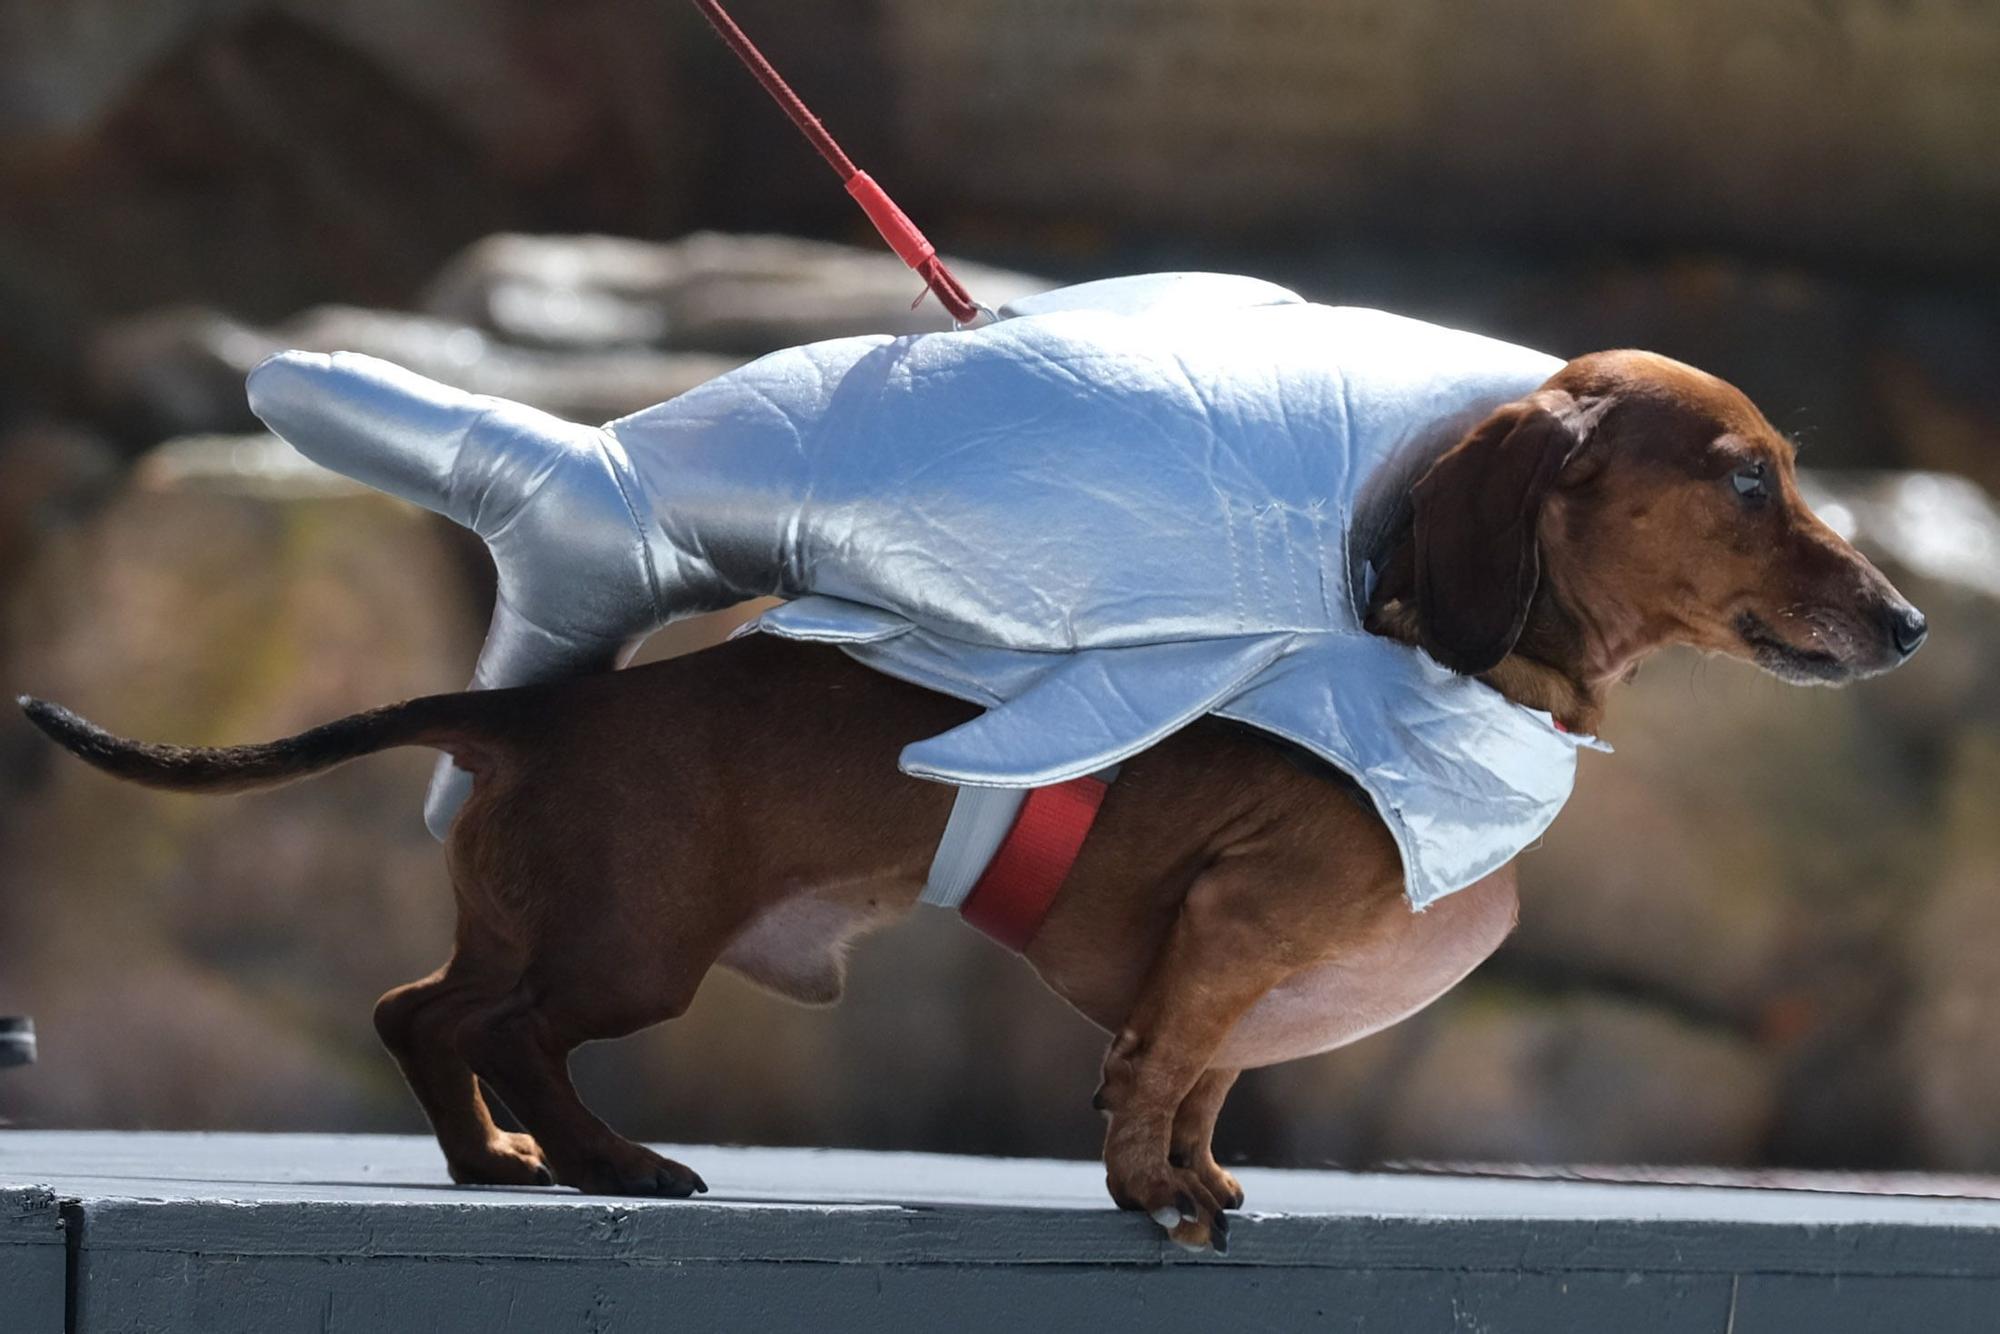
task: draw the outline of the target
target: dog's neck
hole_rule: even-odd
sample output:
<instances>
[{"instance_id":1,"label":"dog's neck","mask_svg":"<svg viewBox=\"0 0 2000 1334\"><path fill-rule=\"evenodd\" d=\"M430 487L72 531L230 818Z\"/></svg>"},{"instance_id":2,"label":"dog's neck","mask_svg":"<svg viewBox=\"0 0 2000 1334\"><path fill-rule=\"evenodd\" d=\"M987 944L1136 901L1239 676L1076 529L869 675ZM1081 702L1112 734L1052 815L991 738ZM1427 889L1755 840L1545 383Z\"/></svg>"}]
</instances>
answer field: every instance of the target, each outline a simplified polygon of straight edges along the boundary
<instances>
[{"instance_id":1,"label":"dog's neck","mask_svg":"<svg viewBox=\"0 0 2000 1334\"><path fill-rule=\"evenodd\" d=\"M1600 728L1609 687L1630 675L1631 666L1618 664L1613 656L1593 647L1598 641L1546 584L1535 595L1521 635L1512 652L1481 679L1513 701L1547 711L1572 732L1596 734Z\"/></svg>"},{"instance_id":2,"label":"dog's neck","mask_svg":"<svg viewBox=\"0 0 2000 1334\"><path fill-rule=\"evenodd\" d=\"M1479 679L1513 702L1549 713L1569 731L1595 735L1601 725L1609 687L1630 677L1644 651L1622 642L1626 638L1577 614L1567 606L1553 580L1545 579L1535 594L1522 632L1510 654ZM1414 544L1407 530L1390 550L1368 607L1364 626L1373 633L1419 648L1424 644L1414 600Z\"/></svg>"}]
</instances>

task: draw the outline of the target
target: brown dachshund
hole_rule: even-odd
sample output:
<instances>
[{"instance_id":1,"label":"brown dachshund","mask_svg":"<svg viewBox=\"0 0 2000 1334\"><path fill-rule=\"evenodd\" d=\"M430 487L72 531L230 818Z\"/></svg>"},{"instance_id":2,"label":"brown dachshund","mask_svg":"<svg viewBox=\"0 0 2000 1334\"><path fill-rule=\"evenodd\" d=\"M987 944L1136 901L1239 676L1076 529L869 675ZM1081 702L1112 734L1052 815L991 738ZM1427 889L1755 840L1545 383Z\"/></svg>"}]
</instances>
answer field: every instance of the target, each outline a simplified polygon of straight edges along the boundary
<instances>
[{"instance_id":1,"label":"brown dachshund","mask_svg":"<svg viewBox=\"0 0 2000 1334\"><path fill-rule=\"evenodd\" d=\"M589 1192L682 1195L706 1188L694 1171L619 1136L584 1108L566 1073L572 1049L676 1017L716 963L806 1004L838 999L849 942L911 908L952 804L951 789L898 774L900 749L968 719L974 707L873 673L834 650L754 637L674 661L542 687L431 697L345 719L271 745L192 750L120 741L50 704L22 701L36 725L93 765L136 782L183 791L237 791L292 779L389 746L443 749L476 779L446 846L459 912L455 954L439 972L384 996L375 1023L430 1118L455 1181L504 1184L564 1183ZM1368 623L1580 731L1597 730L1607 690L1650 652L1675 642L1748 660L1791 682L1842 683L1893 668L1922 643L1926 622L1868 562L1810 513L1795 488L1793 449L1738 390L1657 355L1615 351L1574 360L1533 396L1495 411L1421 477L1383 564ZM1112 1036L1096 1103L1109 1117L1104 1157L1114 1200L1150 1214L1185 1244L1223 1246L1242 1191L1210 1154L1211 1128L1239 1070L1325 1051L1392 1024L1435 999L1491 953L1516 921L1511 866L1417 914L1404 903L1397 850L1359 790L1261 734L1209 718L1129 761L1026 956L1053 989ZM531 1133L499 1130L482 1098L482 1081Z\"/></svg>"}]
</instances>

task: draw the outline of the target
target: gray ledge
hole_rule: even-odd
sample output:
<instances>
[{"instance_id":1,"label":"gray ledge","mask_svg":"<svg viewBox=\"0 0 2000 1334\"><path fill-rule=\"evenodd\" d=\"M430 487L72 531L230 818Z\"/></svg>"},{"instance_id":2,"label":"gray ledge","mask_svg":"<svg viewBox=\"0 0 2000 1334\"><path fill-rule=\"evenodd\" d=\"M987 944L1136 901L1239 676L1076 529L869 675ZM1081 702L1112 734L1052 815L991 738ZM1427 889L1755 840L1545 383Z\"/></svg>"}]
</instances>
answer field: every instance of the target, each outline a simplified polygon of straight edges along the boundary
<instances>
[{"instance_id":1,"label":"gray ledge","mask_svg":"<svg viewBox=\"0 0 2000 1334\"><path fill-rule=\"evenodd\" d=\"M1644 1331L1987 1331L2000 1326L2000 1200L1873 1194L1842 1178L1843 1191L1486 1177L1245 1170L1249 1201L1225 1258L1184 1254L1145 1219L1110 1209L1096 1164L834 1151L667 1147L704 1174L714 1192L698 1201L641 1201L447 1186L433 1143L414 1137L0 1132L0 1326L10 1331L457 1330L847 1329L1061 1330L1194 1321L1218 1329Z\"/></svg>"}]
</instances>

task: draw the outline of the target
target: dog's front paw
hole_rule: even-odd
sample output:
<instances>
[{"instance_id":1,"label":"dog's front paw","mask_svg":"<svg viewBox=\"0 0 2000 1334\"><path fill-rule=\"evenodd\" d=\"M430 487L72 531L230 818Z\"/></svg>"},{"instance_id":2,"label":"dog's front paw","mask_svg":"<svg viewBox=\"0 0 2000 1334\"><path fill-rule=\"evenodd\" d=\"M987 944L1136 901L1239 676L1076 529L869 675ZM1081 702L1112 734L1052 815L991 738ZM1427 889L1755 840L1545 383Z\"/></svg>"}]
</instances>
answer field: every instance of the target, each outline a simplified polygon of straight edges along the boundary
<instances>
[{"instance_id":1,"label":"dog's front paw","mask_svg":"<svg viewBox=\"0 0 2000 1334\"><path fill-rule=\"evenodd\" d=\"M1107 1164L1107 1186L1118 1207L1146 1212L1178 1244L1193 1251L1211 1247L1220 1255L1228 1252L1229 1226L1226 1201L1217 1195L1197 1172L1162 1162L1135 1172L1121 1173L1115 1165Z\"/></svg>"},{"instance_id":2,"label":"dog's front paw","mask_svg":"<svg viewBox=\"0 0 2000 1334\"><path fill-rule=\"evenodd\" d=\"M556 1179L545 1163L537 1142L528 1134L501 1131L476 1153L447 1157L447 1167L452 1180L457 1184L508 1186L553 1186Z\"/></svg>"},{"instance_id":3,"label":"dog's front paw","mask_svg":"<svg viewBox=\"0 0 2000 1334\"><path fill-rule=\"evenodd\" d=\"M577 1171L562 1173L561 1182L589 1194L644 1196L683 1198L709 1190L702 1178L691 1169L641 1146L627 1143L616 1153L588 1158Z\"/></svg>"},{"instance_id":4,"label":"dog's front paw","mask_svg":"<svg viewBox=\"0 0 2000 1334\"><path fill-rule=\"evenodd\" d=\"M1187 1151L1177 1150L1171 1154L1169 1161L1172 1166L1193 1172L1200 1180L1211 1196L1226 1210L1240 1209L1245 1197L1240 1184L1235 1177L1216 1162L1207 1146Z\"/></svg>"}]
</instances>

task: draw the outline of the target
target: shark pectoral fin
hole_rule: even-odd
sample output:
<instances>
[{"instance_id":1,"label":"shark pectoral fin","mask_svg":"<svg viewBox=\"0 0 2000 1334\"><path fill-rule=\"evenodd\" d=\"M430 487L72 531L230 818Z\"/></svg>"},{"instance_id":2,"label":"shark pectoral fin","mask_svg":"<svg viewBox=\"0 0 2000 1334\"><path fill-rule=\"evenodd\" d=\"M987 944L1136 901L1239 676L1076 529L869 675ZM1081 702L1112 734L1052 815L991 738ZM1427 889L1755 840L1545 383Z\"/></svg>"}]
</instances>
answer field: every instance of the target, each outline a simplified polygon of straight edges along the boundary
<instances>
[{"instance_id":1,"label":"shark pectoral fin","mask_svg":"<svg viewBox=\"0 0 2000 1334\"><path fill-rule=\"evenodd\" d=\"M875 644L906 634L914 628L913 623L901 615L861 603L825 595L808 595L779 605L738 629L735 634L764 631L794 640L840 644Z\"/></svg>"},{"instance_id":2,"label":"shark pectoral fin","mask_svg":"<svg viewBox=\"0 0 2000 1334\"><path fill-rule=\"evenodd\" d=\"M1026 787L1058 783L1098 771L1152 745L1207 712L1284 654L1292 636L1278 634L1223 640L1188 641L1134 647L1083 650L1068 655L1026 691L968 723L904 749L899 767L914 776L962 785Z\"/></svg>"}]
</instances>

